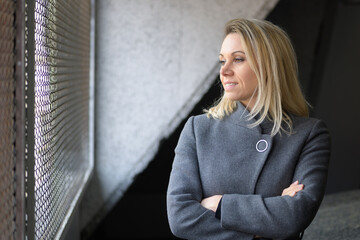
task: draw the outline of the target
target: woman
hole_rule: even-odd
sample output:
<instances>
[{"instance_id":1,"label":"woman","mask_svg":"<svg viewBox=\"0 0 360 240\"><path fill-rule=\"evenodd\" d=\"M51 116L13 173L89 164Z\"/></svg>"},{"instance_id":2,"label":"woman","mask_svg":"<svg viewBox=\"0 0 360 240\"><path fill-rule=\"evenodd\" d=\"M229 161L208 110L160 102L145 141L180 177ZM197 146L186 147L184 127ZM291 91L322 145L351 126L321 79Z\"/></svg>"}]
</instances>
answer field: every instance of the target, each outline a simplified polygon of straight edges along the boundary
<instances>
[{"instance_id":1,"label":"woman","mask_svg":"<svg viewBox=\"0 0 360 240\"><path fill-rule=\"evenodd\" d=\"M313 219L323 198L327 175L330 150L329 132L323 122L308 117L308 107L298 83L296 57L287 34L278 27L266 21L247 19L236 19L227 23L226 32L219 56L221 65L220 78L225 92L220 101L205 114L189 118L183 130L175 151L175 157L168 187L167 200L168 217L172 232L180 238L201 240L246 239L300 239L301 234Z\"/></svg>"}]
</instances>

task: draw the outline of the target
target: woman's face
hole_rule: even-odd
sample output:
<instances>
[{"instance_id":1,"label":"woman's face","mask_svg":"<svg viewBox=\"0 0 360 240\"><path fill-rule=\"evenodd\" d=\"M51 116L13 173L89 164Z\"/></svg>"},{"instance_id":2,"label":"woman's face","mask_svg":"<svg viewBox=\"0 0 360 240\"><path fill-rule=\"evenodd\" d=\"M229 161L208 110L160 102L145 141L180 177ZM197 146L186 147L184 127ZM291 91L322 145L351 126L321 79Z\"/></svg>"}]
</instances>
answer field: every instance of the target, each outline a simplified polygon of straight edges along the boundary
<instances>
[{"instance_id":1,"label":"woman's face","mask_svg":"<svg viewBox=\"0 0 360 240\"><path fill-rule=\"evenodd\" d=\"M220 78L228 99L235 101L240 101L244 105L251 109L256 101L257 93L257 89L258 83L257 78L253 70L251 69L247 60L240 36L240 35L236 33L232 33L227 35L223 42L219 56L219 58L221 65L220 74Z\"/></svg>"}]
</instances>

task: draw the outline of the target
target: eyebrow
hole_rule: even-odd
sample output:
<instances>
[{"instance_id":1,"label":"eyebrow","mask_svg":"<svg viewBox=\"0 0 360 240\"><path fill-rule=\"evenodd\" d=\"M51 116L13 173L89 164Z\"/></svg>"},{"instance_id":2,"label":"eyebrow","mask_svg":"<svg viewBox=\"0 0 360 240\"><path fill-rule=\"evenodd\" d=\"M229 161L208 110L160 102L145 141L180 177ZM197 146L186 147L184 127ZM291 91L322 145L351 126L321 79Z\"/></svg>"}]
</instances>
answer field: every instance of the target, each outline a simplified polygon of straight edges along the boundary
<instances>
[{"instance_id":1,"label":"eyebrow","mask_svg":"<svg viewBox=\"0 0 360 240\"><path fill-rule=\"evenodd\" d=\"M237 53L241 53L245 55L245 52L244 52L240 50L234 52L230 55L233 55ZM224 55L220 53L219 56L223 56Z\"/></svg>"}]
</instances>

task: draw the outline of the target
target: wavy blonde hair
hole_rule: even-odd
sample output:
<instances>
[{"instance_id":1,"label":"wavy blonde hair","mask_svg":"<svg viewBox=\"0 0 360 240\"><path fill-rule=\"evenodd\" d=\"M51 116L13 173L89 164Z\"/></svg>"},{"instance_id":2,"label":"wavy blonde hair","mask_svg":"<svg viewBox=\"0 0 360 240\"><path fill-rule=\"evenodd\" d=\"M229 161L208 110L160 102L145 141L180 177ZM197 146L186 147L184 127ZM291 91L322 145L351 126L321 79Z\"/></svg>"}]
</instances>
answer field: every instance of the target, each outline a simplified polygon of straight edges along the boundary
<instances>
[{"instance_id":1,"label":"wavy blonde hair","mask_svg":"<svg viewBox=\"0 0 360 240\"><path fill-rule=\"evenodd\" d=\"M236 33L240 35L245 54L249 65L256 75L258 82L256 103L250 112L250 119L259 114L259 118L254 123L249 125L249 127L254 127L260 124L265 118L269 118L273 123L271 134L273 136L282 131L289 134L293 132L293 123L289 114L293 114L299 116L308 116L309 112L308 105L301 90L298 79L298 69L296 57L293 47L287 33L277 26L265 20L249 19L240 18L229 21L226 25L225 30L225 36L231 33ZM225 91L222 98L217 101L214 106L205 111L208 117L221 119L230 114L236 109L236 102L227 98Z\"/></svg>"}]
</instances>

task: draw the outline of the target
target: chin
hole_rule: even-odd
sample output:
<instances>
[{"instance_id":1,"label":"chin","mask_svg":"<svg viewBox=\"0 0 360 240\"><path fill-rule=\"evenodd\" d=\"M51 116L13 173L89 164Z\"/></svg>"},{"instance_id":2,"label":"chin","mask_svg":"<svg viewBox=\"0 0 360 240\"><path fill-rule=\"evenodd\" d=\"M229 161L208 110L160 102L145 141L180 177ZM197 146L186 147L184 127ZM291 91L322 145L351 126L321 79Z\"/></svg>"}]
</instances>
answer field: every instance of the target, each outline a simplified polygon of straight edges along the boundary
<instances>
[{"instance_id":1,"label":"chin","mask_svg":"<svg viewBox=\"0 0 360 240\"><path fill-rule=\"evenodd\" d=\"M227 99L228 99L232 101L241 101L241 99L237 98L239 97L233 96L230 94L226 94Z\"/></svg>"}]
</instances>

